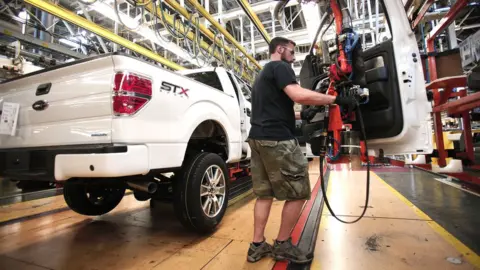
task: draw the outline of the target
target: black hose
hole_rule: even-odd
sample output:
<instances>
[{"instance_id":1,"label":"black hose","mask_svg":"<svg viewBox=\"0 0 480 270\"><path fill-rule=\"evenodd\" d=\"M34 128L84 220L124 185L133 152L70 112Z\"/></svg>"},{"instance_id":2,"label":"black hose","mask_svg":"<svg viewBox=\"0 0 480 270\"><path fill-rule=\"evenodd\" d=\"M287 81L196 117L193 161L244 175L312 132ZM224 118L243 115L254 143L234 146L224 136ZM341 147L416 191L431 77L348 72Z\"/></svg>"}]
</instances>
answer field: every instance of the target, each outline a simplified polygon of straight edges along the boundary
<instances>
[{"instance_id":1,"label":"black hose","mask_svg":"<svg viewBox=\"0 0 480 270\"><path fill-rule=\"evenodd\" d=\"M323 171L323 160L325 156L320 156L320 168L321 186L323 197L329 211L334 218L343 223L352 224L358 222L365 215L368 205L369 201L370 185L370 162L368 156L368 149L366 139L366 134L363 119L358 101L357 101L356 107L356 111L358 114L358 118L360 122L361 131L362 135L365 145L365 154L367 158L367 171L366 188L366 192L365 205L362 214L356 220L352 221L345 221L338 218L332 210L326 194L325 181Z\"/></svg>"}]
</instances>

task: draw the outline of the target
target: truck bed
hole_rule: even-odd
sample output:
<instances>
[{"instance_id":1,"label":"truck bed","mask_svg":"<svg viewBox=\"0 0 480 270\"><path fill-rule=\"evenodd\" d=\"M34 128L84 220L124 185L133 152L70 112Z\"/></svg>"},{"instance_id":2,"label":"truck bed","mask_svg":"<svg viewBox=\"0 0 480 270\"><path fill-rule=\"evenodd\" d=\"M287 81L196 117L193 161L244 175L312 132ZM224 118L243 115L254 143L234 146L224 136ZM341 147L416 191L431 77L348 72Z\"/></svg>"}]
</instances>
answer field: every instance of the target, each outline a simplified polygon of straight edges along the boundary
<instances>
[{"instance_id":1,"label":"truck bed","mask_svg":"<svg viewBox=\"0 0 480 270\"><path fill-rule=\"evenodd\" d=\"M111 107L112 93L113 67L112 57L104 56L78 62L40 71L7 81L0 84L0 109L7 102L20 105L14 136L2 134L0 136L0 149L23 148L66 145L111 143L112 105Z\"/></svg>"}]
</instances>

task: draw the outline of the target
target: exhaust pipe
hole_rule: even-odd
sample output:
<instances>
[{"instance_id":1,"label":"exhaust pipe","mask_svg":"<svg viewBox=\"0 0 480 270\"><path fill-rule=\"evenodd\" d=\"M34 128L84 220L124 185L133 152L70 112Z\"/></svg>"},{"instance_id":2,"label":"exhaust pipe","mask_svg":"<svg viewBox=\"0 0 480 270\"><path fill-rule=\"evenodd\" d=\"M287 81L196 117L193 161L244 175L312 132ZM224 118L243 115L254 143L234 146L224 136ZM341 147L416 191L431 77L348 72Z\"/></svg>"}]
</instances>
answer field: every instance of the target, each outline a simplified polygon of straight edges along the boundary
<instances>
[{"instance_id":1,"label":"exhaust pipe","mask_svg":"<svg viewBox=\"0 0 480 270\"><path fill-rule=\"evenodd\" d=\"M126 181L127 185L136 190L146 192L150 194L152 194L156 192L158 187L157 183L156 183L152 181L136 181L134 182L130 181Z\"/></svg>"}]
</instances>

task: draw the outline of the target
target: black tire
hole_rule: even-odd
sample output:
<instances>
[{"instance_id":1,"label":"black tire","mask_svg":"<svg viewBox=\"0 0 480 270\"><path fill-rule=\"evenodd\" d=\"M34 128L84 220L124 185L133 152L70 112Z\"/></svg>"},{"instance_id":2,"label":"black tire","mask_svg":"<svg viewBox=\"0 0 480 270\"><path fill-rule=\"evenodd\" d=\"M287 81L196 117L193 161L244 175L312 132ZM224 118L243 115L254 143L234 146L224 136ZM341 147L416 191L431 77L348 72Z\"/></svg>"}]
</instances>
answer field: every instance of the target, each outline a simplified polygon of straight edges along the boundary
<instances>
[{"instance_id":1,"label":"black tire","mask_svg":"<svg viewBox=\"0 0 480 270\"><path fill-rule=\"evenodd\" d=\"M180 177L177 178L174 184L174 209L177 217L184 226L193 231L203 234L212 232L222 220L228 204L229 193L228 182L229 184L228 170L224 161L219 155L211 153L200 153L185 160ZM223 200L219 200L220 195L212 195L212 194L201 196L201 185L202 181L209 181L204 178L209 168L220 169L223 176L223 184L224 188L223 194ZM218 210L210 216L205 213L201 205L208 200L212 201L210 210L213 210L214 201L213 196L217 197L217 201L221 202L221 208L216 203ZM221 179L217 186L222 183ZM205 188L203 192L207 192ZM209 192L213 192L211 188Z\"/></svg>"},{"instance_id":2,"label":"black tire","mask_svg":"<svg viewBox=\"0 0 480 270\"><path fill-rule=\"evenodd\" d=\"M64 198L70 209L82 215L95 216L106 214L115 208L122 200L125 194L125 188L96 185L88 185L76 183L68 180L65 184L63 189L64 193Z\"/></svg>"}]
</instances>

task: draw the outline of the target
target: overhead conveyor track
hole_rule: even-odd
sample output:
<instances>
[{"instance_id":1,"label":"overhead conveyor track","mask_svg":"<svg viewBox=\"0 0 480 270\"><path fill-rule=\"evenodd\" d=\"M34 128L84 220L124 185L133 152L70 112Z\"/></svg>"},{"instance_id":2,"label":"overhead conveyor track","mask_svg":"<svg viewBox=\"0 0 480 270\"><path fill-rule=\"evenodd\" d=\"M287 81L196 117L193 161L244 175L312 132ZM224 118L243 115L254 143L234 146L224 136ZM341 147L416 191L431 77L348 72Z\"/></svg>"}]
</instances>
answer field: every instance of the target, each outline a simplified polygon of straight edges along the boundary
<instances>
[{"instance_id":1,"label":"overhead conveyor track","mask_svg":"<svg viewBox=\"0 0 480 270\"><path fill-rule=\"evenodd\" d=\"M181 23L171 15L160 7L155 5L152 1L137 1L155 18L155 24L159 23L171 29L192 42L194 46L198 46L197 50L203 49L207 55L211 55L224 64L226 68L234 70L246 80L251 81L258 69L261 68L260 64L250 55L246 51L222 26L217 23L214 26L219 28L219 33L215 34L206 27L196 23L199 18L199 13L191 14L177 2L174 0L166 0L164 4L168 4L170 8L174 9L186 18L191 23L191 27ZM26 0L25 2L50 14L80 27L150 59L158 62L174 70L182 70L186 68L169 60L153 51L117 35L109 30L102 27L70 11L63 7L44 0ZM241 53L236 50L234 51L227 47L220 34L223 34ZM211 45L205 41L200 39L200 32L213 41ZM209 20L215 21L203 8L199 12ZM220 49L224 49L224 54Z\"/></svg>"},{"instance_id":2,"label":"overhead conveyor track","mask_svg":"<svg viewBox=\"0 0 480 270\"><path fill-rule=\"evenodd\" d=\"M164 24L162 16L164 17L166 22L172 27L177 28L178 32L183 33L187 33L185 36L194 43L198 42L196 34L188 29L188 32L186 32L187 29L180 23L175 23L172 15L170 15L165 12L162 14L161 8L157 6L155 7L151 0L150 3L145 4L145 9L152 14L155 14L159 20L160 23ZM200 25L199 30L212 40L216 44L221 48L225 48L226 52L233 55L232 51L224 46L225 45L220 42L217 43L218 38L215 38L215 34L213 33L202 25ZM177 1L171 0L166 0L166 2L183 15L185 18L190 19L192 18L192 14L185 9L180 6ZM199 46L209 53L211 46L204 41L201 41ZM215 51L214 56L218 61L223 61L223 56L219 52ZM244 72L242 72L242 77L248 80L251 80L251 77ZM232 61L226 61L226 66L231 67L232 65ZM235 70L240 72L240 65L235 64ZM241 56L236 58L242 61ZM195 23L195 19L190 23ZM254 70L250 68L253 73ZM154 10L156 7L156 13Z\"/></svg>"},{"instance_id":3,"label":"overhead conveyor track","mask_svg":"<svg viewBox=\"0 0 480 270\"><path fill-rule=\"evenodd\" d=\"M81 17L62 7L43 0L25 0L26 3L36 7L59 18L72 23L82 28L131 50L160 63L174 70L184 70L185 68L137 44L119 36L108 30L82 17Z\"/></svg>"},{"instance_id":4,"label":"overhead conveyor track","mask_svg":"<svg viewBox=\"0 0 480 270\"><path fill-rule=\"evenodd\" d=\"M211 16L200 4L197 0L186 0L190 3L214 26L235 46L256 66L261 69L261 65L254 59L252 55L248 54L243 46L237 42L237 40Z\"/></svg>"}]
</instances>

